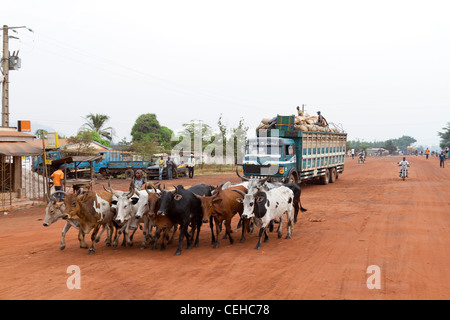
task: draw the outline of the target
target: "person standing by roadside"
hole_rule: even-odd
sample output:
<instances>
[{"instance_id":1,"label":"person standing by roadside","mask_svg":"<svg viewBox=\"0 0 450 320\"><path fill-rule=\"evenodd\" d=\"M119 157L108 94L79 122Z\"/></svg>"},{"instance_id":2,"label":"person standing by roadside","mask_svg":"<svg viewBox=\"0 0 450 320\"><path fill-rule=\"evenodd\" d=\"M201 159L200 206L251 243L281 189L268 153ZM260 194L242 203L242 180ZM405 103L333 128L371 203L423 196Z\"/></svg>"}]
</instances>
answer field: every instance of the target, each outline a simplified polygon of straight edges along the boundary
<instances>
[{"instance_id":1,"label":"person standing by roadside","mask_svg":"<svg viewBox=\"0 0 450 320\"><path fill-rule=\"evenodd\" d=\"M429 158L430 150L427 148L425 152L426 156L426 160L427 159Z\"/></svg>"},{"instance_id":2,"label":"person standing by roadside","mask_svg":"<svg viewBox=\"0 0 450 320\"><path fill-rule=\"evenodd\" d=\"M52 173L51 178L53 179L53 183L55 188L55 191L62 191L62 184L61 182L64 178L64 174L60 167L59 169ZM55 197L56 201L59 197L59 202L63 201L64 196L63 193L57 193Z\"/></svg>"},{"instance_id":3,"label":"person standing by roadside","mask_svg":"<svg viewBox=\"0 0 450 320\"><path fill-rule=\"evenodd\" d=\"M443 168L444 168L445 156L444 150L443 152L442 150L439 156L440 162L440 167Z\"/></svg>"},{"instance_id":4,"label":"person standing by roadside","mask_svg":"<svg viewBox=\"0 0 450 320\"><path fill-rule=\"evenodd\" d=\"M166 167L166 162L163 157L162 155L159 161L159 180L162 180L162 176L165 165Z\"/></svg>"},{"instance_id":5,"label":"person standing by roadside","mask_svg":"<svg viewBox=\"0 0 450 320\"><path fill-rule=\"evenodd\" d=\"M168 180L172 180L172 176L173 170L176 166L174 162L173 161L170 157L168 157L167 164L167 168Z\"/></svg>"},{"instance_id":6,"label":"person standing by roadside","mask_svg":"<svg viewBox=\"0 0 450 320\"><path fill-rule=\"evenodd\" d=\"M193 154L191 154L189 160L188 158L187 166L188 170L189 178L193 178L194 174L195 159Z\"/></svg>"}]
</instances>

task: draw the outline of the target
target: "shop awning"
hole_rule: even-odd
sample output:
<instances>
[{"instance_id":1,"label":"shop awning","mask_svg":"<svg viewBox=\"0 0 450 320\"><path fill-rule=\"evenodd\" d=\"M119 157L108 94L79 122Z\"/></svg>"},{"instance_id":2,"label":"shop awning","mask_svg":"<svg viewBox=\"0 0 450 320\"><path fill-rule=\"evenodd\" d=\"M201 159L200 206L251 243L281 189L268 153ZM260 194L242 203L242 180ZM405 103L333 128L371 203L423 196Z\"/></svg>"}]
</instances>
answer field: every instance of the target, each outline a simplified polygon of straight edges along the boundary
<instances>
[{"instance_id":1,"label":"shop awning","mask_svg":"<svg viewBox=\"0 0 450 320\"><path fill-rule=\"evenodd\" d=\"M11 156L38 156L43 154L43 149L32 144L33 143L23 142L0 142L0 155Z\"/></svg>"}]
</instances>

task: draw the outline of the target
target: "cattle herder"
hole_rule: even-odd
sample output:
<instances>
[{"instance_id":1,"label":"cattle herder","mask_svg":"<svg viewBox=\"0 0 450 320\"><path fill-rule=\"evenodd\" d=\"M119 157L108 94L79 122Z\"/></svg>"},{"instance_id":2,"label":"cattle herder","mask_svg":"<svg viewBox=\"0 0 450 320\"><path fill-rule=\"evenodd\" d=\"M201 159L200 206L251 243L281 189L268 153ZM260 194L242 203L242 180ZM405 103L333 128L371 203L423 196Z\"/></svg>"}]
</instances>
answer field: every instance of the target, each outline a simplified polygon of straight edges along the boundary
<instances>
[{"instance_id":1,"label":"cattle herder","mask_svg":"<svg viewBox=\"0 0 450 320\"><path fill-rule=\"evenodd\" d=\"M59 169L52 173L51 178L53 179L53 183L55 188L55 191L62 191L62 185L61 181L64 180L64 173L62 170L63 166L62 164L59 168ZM60 202L63 201L64 194L62 193L56 193L54 196L57 201L58 197Z\"/></svg>"}]
</instances>

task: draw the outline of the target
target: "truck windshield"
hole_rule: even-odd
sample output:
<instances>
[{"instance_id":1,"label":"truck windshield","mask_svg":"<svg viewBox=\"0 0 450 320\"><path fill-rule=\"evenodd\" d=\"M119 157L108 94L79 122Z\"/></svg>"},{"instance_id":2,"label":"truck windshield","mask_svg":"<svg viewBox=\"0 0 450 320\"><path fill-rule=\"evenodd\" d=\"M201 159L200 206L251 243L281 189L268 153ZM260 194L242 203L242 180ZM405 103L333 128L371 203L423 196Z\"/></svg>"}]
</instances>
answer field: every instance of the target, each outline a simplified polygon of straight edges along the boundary
<instances>
[{"instance_id":1,"label":"truck windshield","mask_svg":"<svg viewBox=\"0 0 450 320\"><path fill-rule=\"evenodd\" d=\"M246 155L252 156L265 157L275 157L279 158L281 155L281 146L277 145L257 145L251 144L246 146Z\"/></svg>"}]
</instances>

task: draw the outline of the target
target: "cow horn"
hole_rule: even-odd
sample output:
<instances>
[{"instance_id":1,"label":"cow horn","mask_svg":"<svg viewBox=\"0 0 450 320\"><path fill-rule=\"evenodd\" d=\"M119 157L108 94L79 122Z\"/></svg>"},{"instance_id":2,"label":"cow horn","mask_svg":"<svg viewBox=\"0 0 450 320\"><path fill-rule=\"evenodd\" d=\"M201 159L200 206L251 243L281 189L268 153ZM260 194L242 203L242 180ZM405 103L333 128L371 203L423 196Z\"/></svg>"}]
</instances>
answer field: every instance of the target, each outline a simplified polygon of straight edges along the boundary
<instances>
[{"instance_id":1,"label":"cow horn","mask_svg":"<svg viewBox=\"0 0 450 320\"><path fill-rule=\"evenodd\" d=\"M231 190L236 192L243 196L244 198L245 196L247 194L242 191L238 189L231 189Z\"/></svg>"},{"instance_id":2,"label":"cow horn","mask_svg":"<svg viewBox=\"0 0 450 320\"><path fill-rule=\"evenodd\" d=\"M238 177L242 179L242 181L249 181L249 179L245 177L240 175L238 171L238 167L236 167L236 175L237 173Z\"/></svg>"},{"instance_id":3,"label":"cow horn","mask_svg":"<svg viewBox=\"0 0 450 320\"><path fill-rule=\"evenodd\" d=\"M203 197L197 194L192 192L196 198L200 199Z\"/></svg>"},{"instance_id":4,"label":"cow horn","mask_svg":"<svg viewBox=\"0 0 450 320\"><path fill-rule=\"evenodd\" d=\"M259 184L262 185L266 182L268 181L269 177L270 176L265 176L267 177L258 181Z\"/></svg>"}]
</instances>

